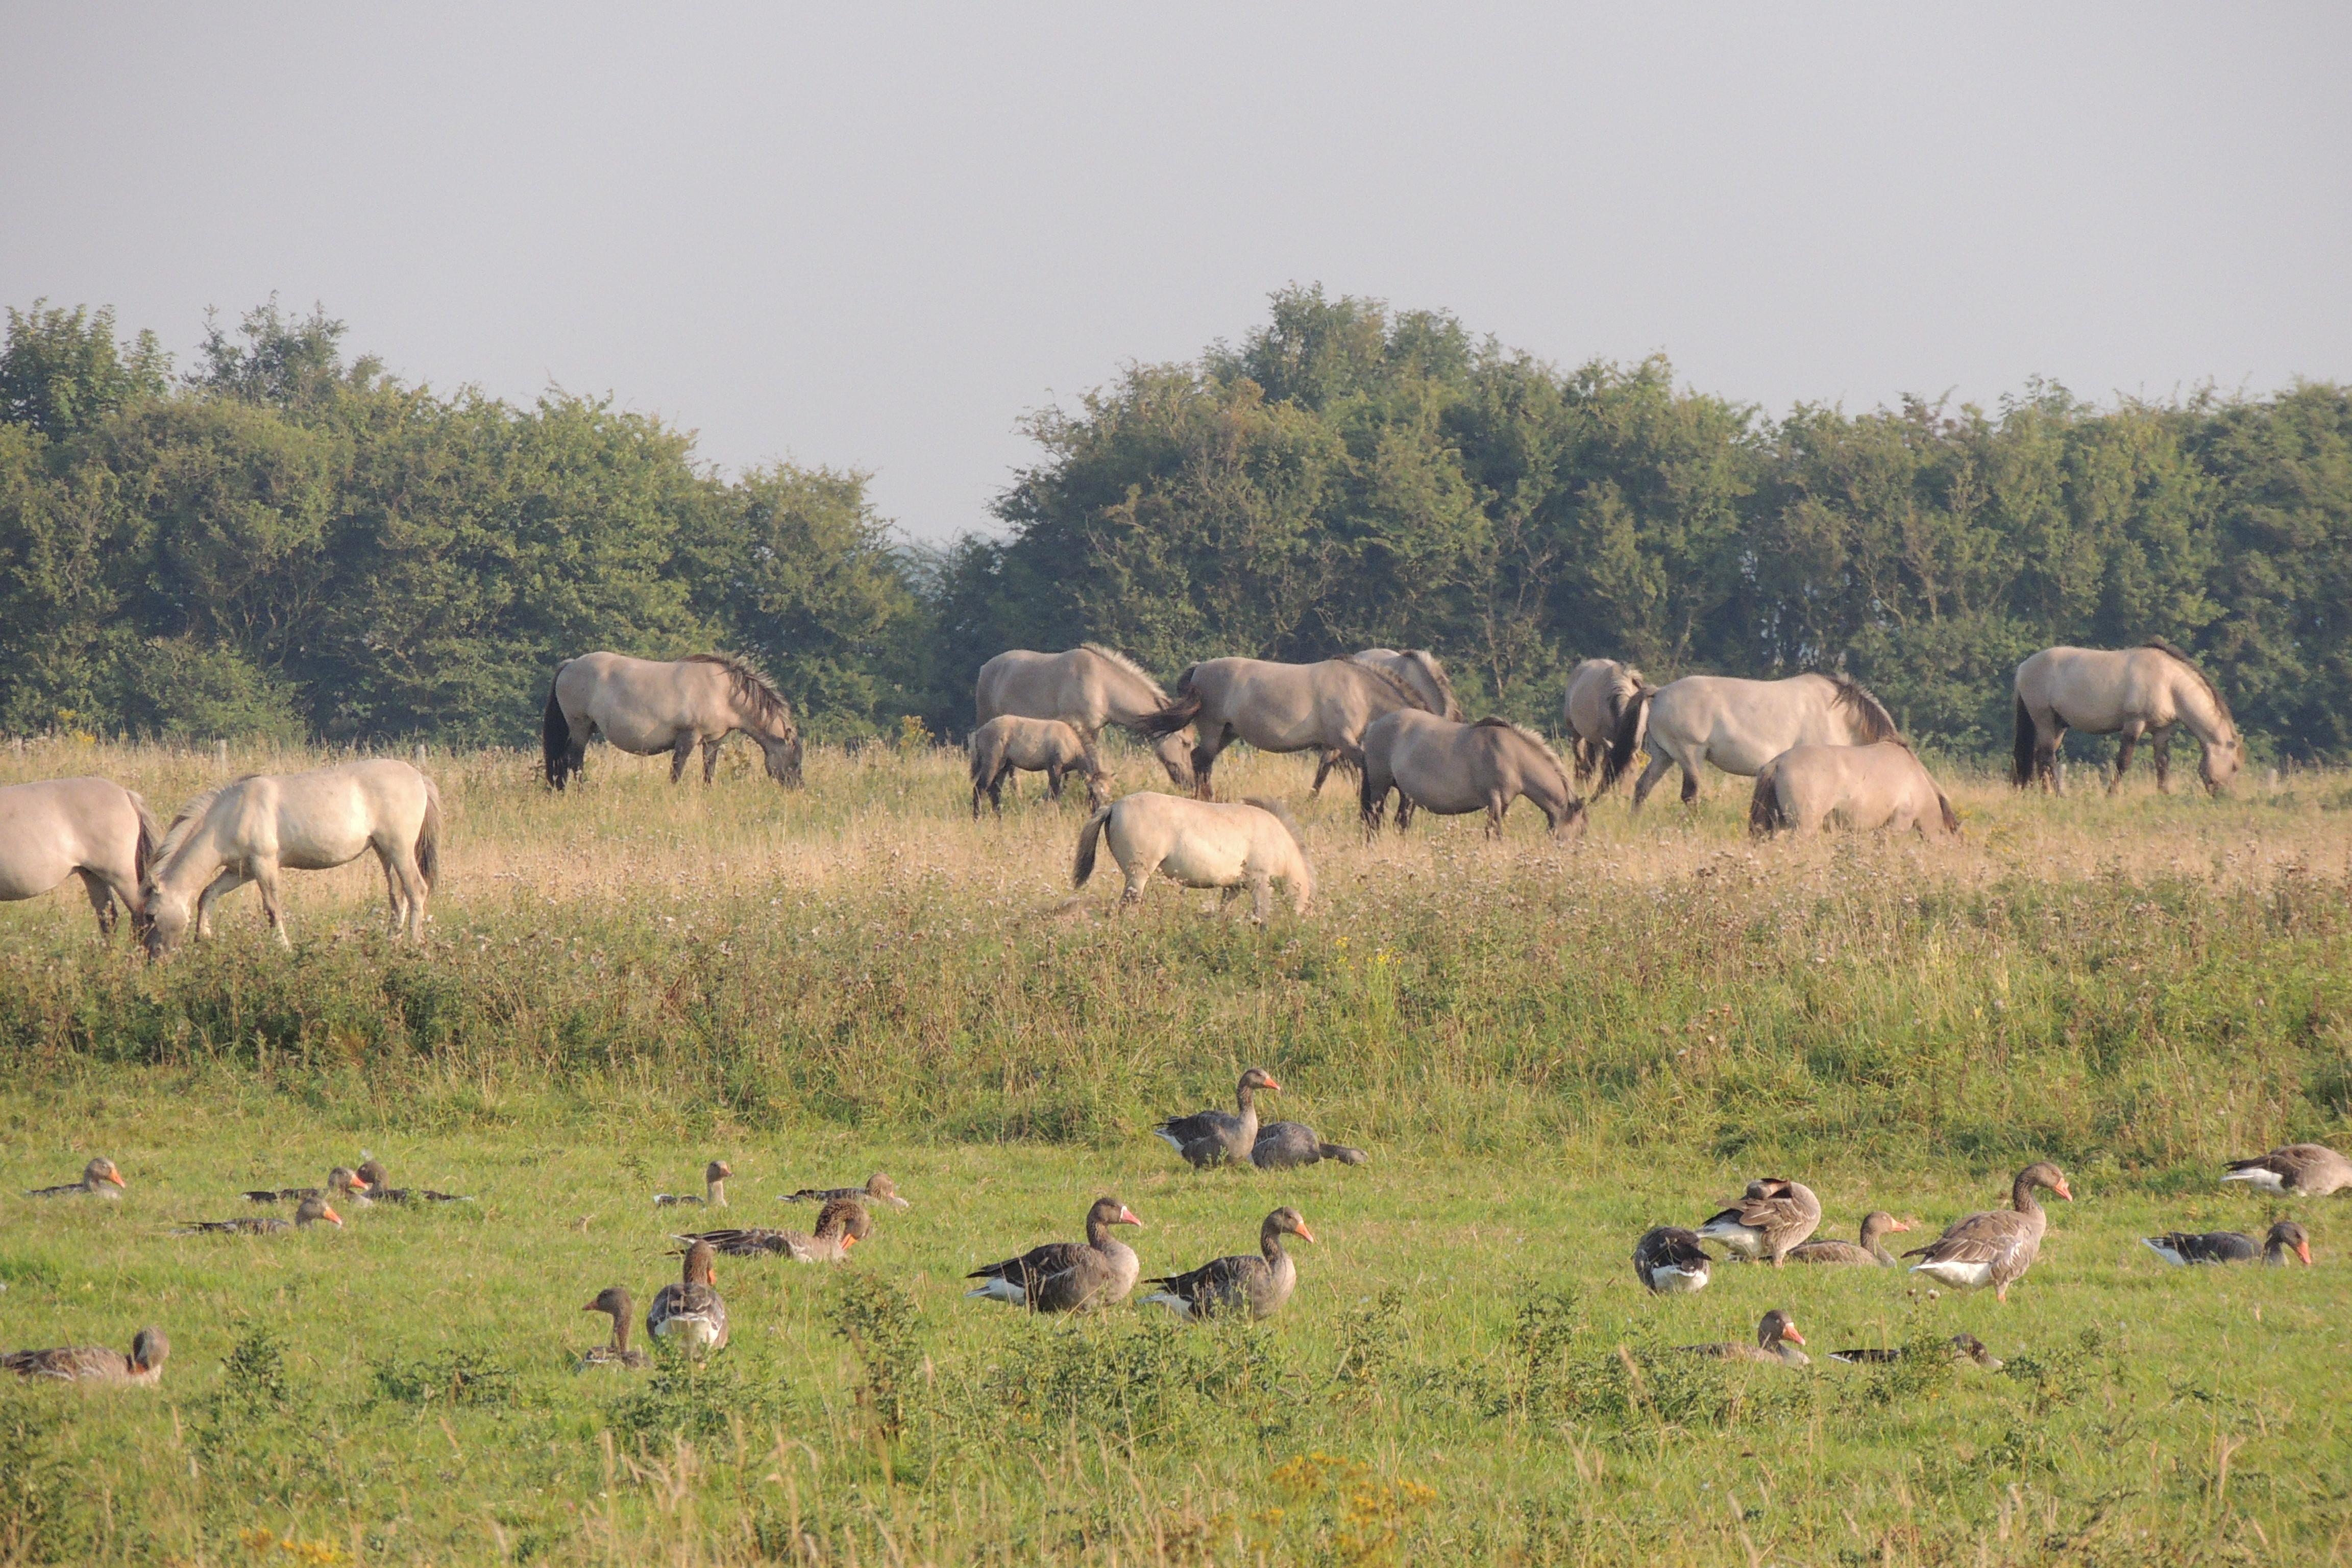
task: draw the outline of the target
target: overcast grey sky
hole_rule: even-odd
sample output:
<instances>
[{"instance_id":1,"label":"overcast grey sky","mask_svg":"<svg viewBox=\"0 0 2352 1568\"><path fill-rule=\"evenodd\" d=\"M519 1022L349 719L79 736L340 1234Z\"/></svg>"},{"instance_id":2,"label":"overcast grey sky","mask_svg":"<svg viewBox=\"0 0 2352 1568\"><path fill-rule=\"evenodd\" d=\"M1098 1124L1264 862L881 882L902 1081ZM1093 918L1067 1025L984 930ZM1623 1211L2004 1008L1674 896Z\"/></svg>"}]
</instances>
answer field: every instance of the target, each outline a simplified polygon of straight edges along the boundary
<instances>
[{"instance_id":1,"label":"overcast grey sky","mask_svg":"<svg viewBox=\"0 0 2352 1568\"><path fill-rule=\"evenodd\" d=\"M320 301L402 377L527 400L552 382L698 429L703 456L731 468L777 458L873 469L877 504L919 539L988 525L987 503L1027 456L1021 415L1104 383L1127 361L1184 358L1262 320L1265 294L1291 280L1456 312L1470 328L1559 363L1669 353L1684 383L1781 409L1799 399L1866 407L1913 391L1990 402L2039 374L2099 398L2352 375L2352 6L2082 6L1166 7L1047 6L37 6L8 0L0 34L0 303L113 303L125 327L154 326L185 363L206 308Z\"/></svg>"}]
</instances>

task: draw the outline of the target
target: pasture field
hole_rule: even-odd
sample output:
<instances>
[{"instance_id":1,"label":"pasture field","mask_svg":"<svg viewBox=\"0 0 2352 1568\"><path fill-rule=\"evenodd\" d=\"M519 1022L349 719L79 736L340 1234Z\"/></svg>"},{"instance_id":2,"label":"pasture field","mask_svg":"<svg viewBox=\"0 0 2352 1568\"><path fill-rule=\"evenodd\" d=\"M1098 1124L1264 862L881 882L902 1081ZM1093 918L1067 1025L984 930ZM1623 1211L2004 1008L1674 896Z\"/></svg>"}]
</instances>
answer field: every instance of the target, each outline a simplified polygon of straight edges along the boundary
<instances>
[{"instance_id":1,"label":"pasture field","mask_svg":"<svg viewBox=\"0 0 2352 1568\"><path fill-rule=\"evenodd\" d=\"M2018 795L1989 776L1952 780L1967 840L1749 842L1745 783L1712 775L1699 809L1601 803L1580 845L1551 845L1523 805L1499 845L1462 818L1362 844L1342 782L1301 813L1322 886L1317 910L1255 928L1170 886L1115 920L1116 867L1070 902L1077 793L973 823L955 753L811 750L804 793L776 790L739 744L709 792L600 747L562 797L516 752L430 757L448 822L428 951L392 944L373 864L287 879L291 954L269 946L249 889L224 905L220 938L157 966L97 942L79 889L0 910L0 1344L121 1344L152 1321L174 1347L159 1391L0 1388L0 1560L96 1563L2077 1563L2352 1562L2352 1198L2278 1202L2217 1184L2220 1161L2298 1138L2352 1145L2352 775L2246 776L2235 799ZM1799 1175L1823 1195L1827 1237L1884 1206L1933 1233L2045 1156L2072 1178L2039 1264L2002 1306L1884 1272L1724 1267L1698 1296L1645 1298L1627 1255L1647 1225L1698 1222L1758 1173ZM728 1223L805 1224L776 1194L887 1171L911 1200L839 1269L721 1259L735 1343L700 1367L574 1373L605 1323L579 1308L613 1282L646 1301L676 1268L652 1192L688 1190L708 1157L733 1161ZM1145 1310L1043 1321L960 1297L966 1269L1077 1227L1098 1193L1135 1208L1147 1275L1249 1247L1268 1208L1294 1203L1316 1229L1292 1305L1269 1324L1179 1328ZM1147 1131L1161 1114L1223 1101L1251 1062L1285 1083L1268 1108L1372 1152L1365 1167L1192 1173ZM478 1194L450 1209L346 1211L343 1229L259 1239L167 1236L172 1221L236 1214L243 1186L314 1182L366 1150L404 1182ZM1747 1339L1768 1306L1790 1309L1812 1349L1930 1343L1965 1327L2008 1361L1995 1375L1922 1353L1890 1367L1726 1367L1663 1352L1689 1342ZM0 782L100 772L142 791L162 816L221 776L212 752L44 743L0 755ZM2317 1268L2172 1270L2136 1239L2171 1227L2260 1229L2283 1214L2310 1226ZM121 1166L122 1202L35 1205L17 1192L69 1178L96 1152ZM1304 760L1228 754L1221 786L1305 802ZM1147 757L1123 753L1121 786L1149 788ZM255 752L233 772L316 760Z\"/></svg>"}]
</instances>

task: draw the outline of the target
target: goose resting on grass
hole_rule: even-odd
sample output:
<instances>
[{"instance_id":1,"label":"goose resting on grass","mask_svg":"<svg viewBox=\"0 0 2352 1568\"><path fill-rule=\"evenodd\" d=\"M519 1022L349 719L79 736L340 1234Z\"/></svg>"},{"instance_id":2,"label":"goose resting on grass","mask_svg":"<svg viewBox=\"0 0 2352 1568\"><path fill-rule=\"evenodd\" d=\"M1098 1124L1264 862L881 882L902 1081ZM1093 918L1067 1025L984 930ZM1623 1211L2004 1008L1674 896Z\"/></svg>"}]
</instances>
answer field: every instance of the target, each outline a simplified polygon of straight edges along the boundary
<instances>
[{"instance_id":1,"label":"goose resting on grass","mask_svg":"<svg viewBox=\"0 0 2352 1568\"><path fill-rule=\"evenodd\" d=\"M1696 1231L1701 1239L1716 1241L1744 1260L1768 1259L1777 1268L1790 1249L1807 1239L1821 1223L1822 1206L1814 1193L1801 1184L1783 1178L1763 1178L1750 1183L1744 1198L1708 1219Z\"/></svg>"},{"instance_id":2,"label":"goose resting on grass","mask_svg":"<svg viewBox=\"0 0 2352 1568\"><path fill-rule=\"evenodd\" d=\"M880 1173L876 1173L860 1187L841 1187L823 1189L805 1188L782 1196L781 1201L791 1203L816 1202L820 1204L841 1198L853 1198L887 1205L896 1210L906 1210L911 1205L899 1194L890 1178Z\"/></svg>"},{"instance_id":3,"label":"goose resting on grass","mask_svg":"<svg viewBox=\"0 0 2352 1568\"><path fill-rule=\"evenodd\" d=\"M94 1196L110 1200L119 1198L126 1184L110 1158L93 1158L86 1166L80 1180L75 1183L29 1191L26 1195L36 1198L49 1198Z\"/></svg>"},{"instance_id":4,"label":"goose resting on grass","mask_svg":"<svg viewBox=\"0 0 2352 1568\"><path fill-rule=\"evenodd\" d=\"M1719 1342L1675 1347L1681 1352L1722 1359L1776 1363L1795 1367L1810 1365L1810 1358L1802 1351L1791 1348L1806 1342L1789 1312L1777 1309L1768 1311L1759 1321L1755 1343Z\"/></svg>"},{"instance_id":5,"label":"goose resting on grass","mask_svg":"<svg viewBox=\"0 0 2352 1568\"><path fill-rule=\"evenodd\" d=\"M1971 1214L1952 1224L1935 1242L1902 1255L1924 1259L1912 1268L1953 1289L1995 1288L1997 1299L2005 1302L2007 1289L2032 1268L2047 1228L2047 1215L2032 1194L2037 1187L2053 1191L2061 1199L2073 1200L2065 1177L2053 1163L2040 1161L2020 1172L2013 1181L2011 1208Z\"/></svg>"},{"instance_id":6,"label":"goose resting on grass","mask_svg":"<svg viewBox=\"0 0 2352 1568\"><path fill-rule=\"evenodd\" d=\"M715 1288L715 1249L709 1243L698 1241L688 1247L680 1281L663 1286L649 1309L646 1322L649 1336L673 1342L690 1353L725 1347L730 1338L726 1307Z\"/></svg>"},{"instance_id":7,"label":"goose resting on grass","mask_svg":"<svg viewBox=\"0 0 2352 1568\"><path fill-rule=\"evenodd\" d=\"M103 1347L80 1346L0 1352L0 1372L14 1373L22 1378L148 1387L155 1386L170 1350L169 1342L159 1330L145 1326L135 1334L129 1355Z\"/></svg>"},{"instance_id":8,"label":"goose resting on grass","mask_svg":"<svg viewBox=\"0 0 2352 1568\"><path fill-rule=\"evenodd\" d=\"M802 1263L836 1263L845 1260L851 1247L871 1234L873 1221L863 1202L855 1197L835 1197L820 1212L813 1234L766 1227L740 1227L676 1236L672 1238L688 1244L707 1242L721 1253L738 1257L784 1256Z\"/></svg>"},{"instance_id":9,"label":"goose resting on grass","mask_svg":"<svg viewBox=\"0 0 2352 1568\"><path fill-rule=\"evenodd\" d=\"M1236 1088L1237 1114L1210 1109L1164 1121L1153 1130L1196 1168L1228 1163L1249 1163L1260 1127L1254 1098L1257 1090L1279 1091L1280 1086L1264 1068L1253 1067L1242 1075Z\"/></svg>"},{"instance_id":10,"label":"goose resting on grass","mask_svg":"<svg viewBox=\"0 0 2352 1568\"><path fill-rule=\"evenodd\" d=\"M2315 1143L2295 1143L2276 1149L2258 1157L2230 1161L2222 1182L2242 1182L2261 1191L2303 1196L2320 1196L2352 1188L2352 1161L2330 1148Z\"/></svg>"},{"instance_id":11,"label":"goose resting on grass","mask_svg":"<svg viewBox=\"0 0 2352 1568\"><path fill-rule=\"evenodd\" d=\"M1287 1233L1313 1244L1316 1239L1298 1211L1286 1205L1268 1214L1261 1225L1260 1254L1223 1257L1191 1271L1148 1281L1166 1288L1143 1298L1145 1302L1165 1305L1186 1321L1244 1309L1253 1321L1261 1321L1277 1313L1292 1294L1297 1279L1296 1265L1285 1250L1281 1237Z\"/></svg>"},{"instance_id":12,"label":"goose resting on grass","mask_svg":"<svg viewBox=\"0 0 2352 1568\"><path fill-rule=\"evenodd\" d=\"M719 1207L728 1206L724 1188L725 1182L734 1174L730 1165L722 1161L713 1160L707 1164L705 1173L706 1191L704 1195L657 1194L654 1196L654 1206L698 1205Z\"/></svg>"},{"instance_id":13,"label":"goose resting on grass","mask_svg":"<svg viewBox=\"0 0 2352 1568\"><path fill-rule=\"evenodd\" d=\"M2290 1220L2274 1223L2259 1247L2251 1237L2236 1232L2192 1233L2178 1232L2141 1238L2144 1244L2174 1265L2246 1262L2260 1256L2267 1266L2285 1266L2290 1256L2298 1257L2307 1268L2312 1262L2307 1235L2301 1225Z\"/></svg>"},{"instance_id":14,"label":"goose resting on grass","mask_svg":"<svg viewBox=\"0 0 2352 1568\"><path fill-rule=\"evenodd\" d=\"M1283 1121L1264 1125L1257 1132L1250 1154L1251 1162L1261 1170L1292 1169L1328 1160L1352 1166L1365 1163L1368 1157L1363 1149L1323 1142L1310 1127L1296 1121Z\"/></svg>"},{"instance_id":15,"label":"goose resting on grass","mask_svg":"<svg viewBox=\"0 0 2352 1568\"><path fill-rule=\"evenodd\" d=\"M322 1220L341 1228L342 1219L322 1196L314 1194L300 1200L291 1221L272 1216L249 1216L221 1220L185 1222L170 1233L175 1235L217 1234L258 1235L277 1234L299 1227L306 1227Z\"/></svg>"},{"instance_id":16,"label":"goose resting on grass","mask_svg":"<svg viewBox=\"0 0 2352 1568\"><path fill-rule=\"evenodd\" d=\"M650 1364L646 1352L629 1347L630 1328L635 1310L633 1296L625 1287L617 1286L605 1289L581 1310L607 1313L613 1320L613 1335L610 1344L590 1348L575 1364L575 1372L600 1366L618 1366L629 1369L641 1369Z\"/></svg>"},{"instance_id":17,"label":"goose resting on grass","mask_svg":"<svg viewBox=\"0 0 2352 1568\"><path fill-rule=\"evenodd\" d=\"M1041 1245L1022 1255L978 1268L966 1277L984 1283L966 1292L967 1298L986 1299L1044 1312L1066 1312L1112 1305L1127 1299L1139 1274L1139 1260L1130 1247L1110 1237L1112 1226L1142 1226L1142 1222L1116 1197L1105 1196L1093 1203L1086 1218L1086 1243L1058 1242Z\"/></svg>"},{"instance_id":18,"label":"goose resting on grass","mask_svg":"<svg viewBox=\"0 0 2352 1568\"><path fill-rule=\"evenodd\" d=\"M1881 1238L1890 1232L1907 1232L1913 1227L1882 1211L1874 1211L1862 1219L1859 1246L1834 1239L1811 1239L1788 1250L1787 1260L1807 1264L1898 1268L1898 1259L1885 1248Z\"/></svg>"},{"instance_id":19,"label":"goose resting on grass","mask_svg":"<svg viewBox=\"0 0 2352 1568\"><path fill-rule=\"evenodd\" d=\"M367 1184L369 1195L373 1201L404 1205L421 1202L439 1204L474 1202L471 1196L449 1194L428 1188L402 1188L388 1185L388 1173L379 1161L363 1155L363 1162L357 1169L357 1175Z\"/></svg>"},{"instance_id":20,"label":"goose resting on grass","mask_svg":"<svg viewBox=\"0 0 2352 1568\"><path fill-rule=\"evenodd\" d=\"M349 1167L336 1166L331 1169L324 1187L297 1187L245 1191L242 1195L255 1204L272 1204L282 1201L299 1203L314 1197L327 1202L343 1201L362 1207L371 1202L366 1195L371 1184Z\"/></svg>"},{"instance_id":21,"label":"goose resting on grass","mask_svg":"<svg viewBox=\"0 0 2352 1568\"><path fill-rule=\"evenodd\" d=\"M1708 1284L1713 1258L1701 1246L1697 1234L1683 1226L1657 1226L1644 1233L1636 1243L1632 1258L1637 1278L1652 1293L1690 1293L1705 1289Z\"/></svg>"},{"instance_id":22,"label":"goose resting on grass","mask_svg":"<svg viewBox=\"0 0 2352 1568\"><path fill-rule=\"evenodd\" d=\"M1965 1360L1988 1372L1998 1372L2004 1364L2001 1359L1991 1355L1985 1346L1972 1334L1963 1331L1953 1336L1948 1343L1954 1360ZM1830 1352L1831 1359L1852 1364L1885 1364L1900 1361L1903 1352L1898 1348L1843 1349Z\"/></svg>"}]
</instances>

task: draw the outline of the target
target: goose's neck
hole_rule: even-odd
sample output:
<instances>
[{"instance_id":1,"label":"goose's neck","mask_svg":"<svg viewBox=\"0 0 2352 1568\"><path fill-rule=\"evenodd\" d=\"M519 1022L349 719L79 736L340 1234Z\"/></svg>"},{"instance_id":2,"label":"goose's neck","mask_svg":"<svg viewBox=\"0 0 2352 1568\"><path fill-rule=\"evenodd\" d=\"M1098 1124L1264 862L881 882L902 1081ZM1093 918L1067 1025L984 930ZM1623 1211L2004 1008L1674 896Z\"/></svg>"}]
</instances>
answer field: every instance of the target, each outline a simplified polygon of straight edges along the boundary
<instances>
[{"instance_id":1,"label":"goose's neck","mask_svg":"<svg viewBox=\"0 0 2352 1568\"><path fill-rule=\"evenodd\" d=\"M2012 1206L2015 1211L2022 1214L2038 1215L2042 1211L2034 1194L2034 1184L2021 1175L2013 1184L2012 1198Z\"/></svg>"},{"instance_id":2,"label":"goose's neck","mask_svg":"<svg viewBox=\"0 0 2352 1568\"><path fill-rule=\"evenodd\" d=\"M709 1206L719 1207L727 1206L724 1190L726 1181L722 1178L707 1182L706 1201Z\"/></svg>"},{"instance_id":3,"label":"goose's neck","mask_svg":"<svg viewBox=\"0 0 2352 1568\"><path fill-rule=\"evenodd\" d=\"M1874 1235L1868 1238L1867 1248L1879 1265L1890 1268L1899 1267L1899 1261L1886 1247L1883 1235Z\"/></svg>"},{"instance_id":4,"label":"goose's neck","mask_svg":"<svg viewBox=\"0 0 2352 1568\"><path fill-rule=\"evenodd\" d=\"M625 1356L629 1349L630 1328L629 1314L615 1312L614 1316L614 1331L612 1349L616 1353Z\"/></svg>"},{"instance_id":5,"label":"goose's neck","mask_svg":"<svg viewBox=\"0 0 2352 1568\"><path fill-rule=\"evenodd\" d=\"M1285 1260L1286 1255L1282 1239L1282 1233L1269 1226L1262 1230L1261 1242L1261 1252L1269 1264L1277 1266Z\"/></svg>"}]
</instances>

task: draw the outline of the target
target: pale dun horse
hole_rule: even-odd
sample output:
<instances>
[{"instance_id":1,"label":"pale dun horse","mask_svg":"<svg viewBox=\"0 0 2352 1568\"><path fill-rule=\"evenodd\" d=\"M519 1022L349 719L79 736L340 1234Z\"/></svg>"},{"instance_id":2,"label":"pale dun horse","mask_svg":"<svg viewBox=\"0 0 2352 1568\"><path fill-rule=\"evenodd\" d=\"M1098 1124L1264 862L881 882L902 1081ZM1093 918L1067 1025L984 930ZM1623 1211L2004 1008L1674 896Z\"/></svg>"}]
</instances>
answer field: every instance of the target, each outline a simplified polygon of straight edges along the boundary
<instances>
[{"instance_id":1,"label":"pale dun horse","mask_svg":"<svg viewBox=\"0 0 2352 1568\"><path fill-rule=\"evenodd\" d=\"M1703 676L1687 677L1660 689L1644 688L1624 708L1612 748L1610 769L1622 774L1645 743L1653 758L1636 783L1631 806L1637 811L1669 768L1680 766L1684 804L1697 800L1701 763L1710 763L1727 773L1752 777L1775 757L1799 744L1863 745L1900 738L1897 727L1883 705L1862 684L1843 677L1809 671L1782 680L1759 680Z\"/></svg>"},{"instance_id":2,"label":"pale dun horse","mask_svg":"<svg viewBox=\"0 0 2352 1568\"><path fill-rule=\"evenodd\" d=\"M1614 787L1618 775L1609 765L1612 742L1626 705L1637 696L1647 683L1638 668L1612 659L1588 658L1579 663L1570 673L1562 706L1563 727L1573 738L1571 751L1575 783L1580 790L1598 770L1600 776L1598 792L1604 795Z\"/></svg>"},{"instance_id":3,"label":"pale dun horse","mask_svg":"<svg viewBox=\"0 0 2352 1568\"><path fill-rule=\"evenodd\" d=\"M142 884L162 835L142 796L102 777L78 777L0 787L0 901L24 900L47 893L71 876L79 876L94 910L101 937L112 936L118 902L131 914L135 931L144 926L146 906Z\"/></svg>"},{"instance_id":4,"label":"pale dun horse","mask_svg":"<svg viewBox=\"0 0 2352 1568\"><path fill-rule=\"evenodd\" d=\"M1155 871L1186 887L1222 889L1221 911L1246 889L1253 896L1252 921L1262 924L1272 911L1272 883L1285 883L1297 913L1304 916L1313 898L1315 879L1297 822L1280 804L1255 797L1241 805L1206 802L1152 793L1129 795L1092 814L1080 832L1074 865L1074 886L1084 889L1094 872L1098 837L1105 837L1126 878L1121 906L1138 905Z\"/></svg>"},{"instance_id":5,"label":"pale dun horse","mask_svg":"<svg viewBox=\"0 0 2352 1568\"><path fill-rule=\"evenodd\" d=\"M1416 808L1448 816L1485 811L1487 837L1499 838L1509 805L1523 795L1536 805L1554 835L1570 839L1585 831L1585 804L1577 796L1567 769L1550 747L1531 731L1496 717L1462 724L1420 710L1402 710L1378 719L1365 731L1361 751L1354 760L1361 772L1360 815L1366 835L1377 834L1391 791L1399 795L1398 829L1405 832Z\"/></svg>"},{"instance_id":6,"label":"pale dun horse","mask_svg":"<svg viewBox=\"0 0 2352 1568\"><path fill-rule=\"evenodd\" d=\"M350 763L298 773L248 775L191 798L166 832L146 881L147 950L156 957L173 951L194 922L198 939L211 937L211 910L219 898L249 882L257 885L268 921L281 946L289 947L280 899L280 871L332 869L373 848L383 870L395 935L404 927L412 942L424 942L427 899L437 878L440 812L436 787L407 763L382 759Z\"/></svg>"},{"instance_id":7,"label":"pale dun horse","mask_svg":"<svg viewBox=\"0 0 2352 1568\"><path fill-rule=\"evenodd\" d=\"M802 785L803 743L789 704L754 667L739 656L700 653L677 661L650 661L601 650L560 664L543 715L542 745L546 781L559 791L583 769L585 746L597 732L618 750L639 756L671 755L671 784L677 784L698 743L703 752L703 783L712 783L719 748L730 733L743 732L761 747L769 776L789 789Z\"/></svg>"},{"instance_id":8,"label":"pale dun horse","mask_svg":"<svg viewBox=\"0 0 2352 1568\"><path fill-rule=\"evenodd\" d=\"M1819 831L1833 819L1854 831L1918 831L1923 837L1958 836L1961 822L1948 798L1907 745L1897 740L1864 745L1807 744L1794 747L1769 762L1758 774L1748 818L1752 837L1764 837L1787 830L1801 835Z\"/></svg>"},{"instance_id":9,"label":"pale dun horse","mask_svg":"<svg viewBox=\"0 0 2352 1568\"><path fill-rule=\"evenodd\" d=\"M1144 721L1166 708L1170 698L1159 683L1127 656L1097 644L1089 643L1052 654L1023 649L1008 650L987 660L974 680L976 723L983 725L1003 715L1060 721L1072 727L1092 750L1105 724L1116 725L1146 739L1171 780L1179 788L1192 788L1189 727L1160 734L1145 729Z\"/></svg>"},{"instance_id":10,"label":"pale dun horse","mask_svg":"<svg viewBox=\"0 0 2352 1568\"><path fill-rule=\"evenodd\" d=\"M2062 796L2064 789L2059 746L2069 728L2095 734L2119 733L2121 737L2108 794L2118 788L2141 737L2151 739L2158 789L2169 794L2169 745L2174 726L2186 727L2201 743L2200 779L2210 793L2220 795L2242 766L2242 745L2231 714L2217 688L2179 649L2158 638L2137 648L2114 651L2055 646L2032 655L2016 668L2012 783L2022 789L2041 778Z\"/></svg>"},{"instance_id":11,"label":"pale dun horse","mask_svg":"<svg viewBox=\"0 0 2352 1568\"><path fill-rule=\"evenodd\" d=\"M1365 728L1381 715L1404 709L1430 710L1427 699L1378 665L1349 658L1299 664L1223 657L1195 664L1178 678L1174 702L1142 722L1148 733L1170 734L1191 724L1199 735L1192 758L1195 793L1203 802L1213 798L1211 773L1219 753L1236 739L1266 752L1317 752L1320 758L1311 790L1318 793L1338 760L1358 754Z\"/></svg>"}]
</instances>

